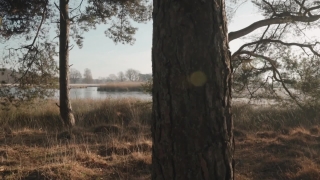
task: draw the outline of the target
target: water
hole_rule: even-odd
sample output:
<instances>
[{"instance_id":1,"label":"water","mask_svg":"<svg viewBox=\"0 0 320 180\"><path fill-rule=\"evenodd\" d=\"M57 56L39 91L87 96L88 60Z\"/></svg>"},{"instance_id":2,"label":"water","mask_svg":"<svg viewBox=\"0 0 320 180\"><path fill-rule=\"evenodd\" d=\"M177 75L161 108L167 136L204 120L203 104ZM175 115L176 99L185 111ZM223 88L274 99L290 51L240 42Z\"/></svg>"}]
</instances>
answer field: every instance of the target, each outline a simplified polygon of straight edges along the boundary
<instances>
[{"instance_id":1,"label":"water","mask_svg":"<svg viewBox=\"0 0 320 180\"><path fill-rule=\"evenodd\" d=\"M118 98L135 98L143 100L151 101L153 97L149 94L141 92L113 92L97 91L97 87L88 87L86 88L74 88L70 90L70 95L71 99L100 99L113 98L111 99ZM255 100L251 100L247 98L233 98L233 103L246 103L250 105L268 106L273 105L277 105L279 102L275 100L262 98ZM58 99L59 97L59 90L55 90L55 94L53 98ZM14 88L12 88L11 91L14 91Z\"/></svg>"},{"instance_id":2,"label":"water","mask_svg":"<svg viewBox=\"0 0 320 180\"><path fill-rule=\"evenodd\" d=\"M85 88L79 88L71 89L70 92L70 98L73 99L97 99L116 98L136 98L144 100L151 100L152 98L150 94L148 94L141 92L113 92L97 91L97 87L89 87ZM54 99L55 98L59 98L59 91L58 89L55 93Z\"/></svg>"},{"instance_id":3,"label":"water","mask_svg":"<svg viewBox=\"0 0 320 180\"><path fill-rule=\"evenodd\" d=\"M71 99L96 99L117 98L136 98L144 100L152 100L152 95L141 92L115 92L97 91L97 87L88 87L86 88L75 88L70 90L70 95ZM247 98L233 98L233 103L246 103L250 105L254 105L267 106L278 104L278 102L272 99L267 99L263 98L256 100L251 100L251 101ZM59 98L59 91L58 89L55 93L55 98Z\"/></svg>"}]
</instances>

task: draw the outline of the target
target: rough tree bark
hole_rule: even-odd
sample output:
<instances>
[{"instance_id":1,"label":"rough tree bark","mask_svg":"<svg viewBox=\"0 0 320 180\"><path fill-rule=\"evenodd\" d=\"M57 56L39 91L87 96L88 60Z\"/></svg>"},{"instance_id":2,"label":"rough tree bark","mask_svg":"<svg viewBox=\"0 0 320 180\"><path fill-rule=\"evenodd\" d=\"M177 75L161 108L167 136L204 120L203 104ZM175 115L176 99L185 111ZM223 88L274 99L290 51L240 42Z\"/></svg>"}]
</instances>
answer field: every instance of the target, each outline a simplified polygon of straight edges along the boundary
<instances>
[{"instance_id":1,"label":"rough tree bark","mask_svg":"<svg viewBox=\"0 0 320 180\"><path fill-rule=\"evenodd\" d=\"M75 119L73 114L69 96L69 28L70 22L68 12L69 6L68 4L69 0L60 0L60 26L59 47L59 66L60 76L59 80L60 86L60 114L63 120L65 125L69 128L71 128L75 123Z\"/></svg>"},{"instance_id":2,"label":"rough tree bark","mask_svg":"<svg viewBox=\"0 0 320 180\"><path fill-rule=\"evenodd\" d=\"M152 174L152 180L209 180L213 179L220 180L230 180L234 178L233 171L234 166L233 159L234 144L233 137L233 124L231 112L231 83L232 79L231 56L229 51L224 0L205 0L199 1L181 0L177 1L167 0L153 0L153 45L152 52L153 74L153 99L152 122L153 154L152 161L153 165Z\"/></svg>"}]
</instances>

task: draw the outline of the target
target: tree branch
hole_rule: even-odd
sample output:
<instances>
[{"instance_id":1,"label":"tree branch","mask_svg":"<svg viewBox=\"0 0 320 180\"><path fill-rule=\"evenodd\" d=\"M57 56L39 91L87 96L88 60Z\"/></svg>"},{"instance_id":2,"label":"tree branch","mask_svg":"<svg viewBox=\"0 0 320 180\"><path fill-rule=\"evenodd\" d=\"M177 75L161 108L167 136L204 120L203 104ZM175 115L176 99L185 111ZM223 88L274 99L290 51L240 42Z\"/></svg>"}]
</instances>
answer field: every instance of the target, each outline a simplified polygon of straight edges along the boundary
<instances>
[{"instance_id":1,"label":"tree branch","mask_svg":"<svg viewBox=\"0 0 320 180\"><path fill-rule=\"evenodd\" d=\"M293 22L312 22L316 21L320 19L320 15L310 16L312 17L302 16L293 16L292 15L282 18L274 18L258 21L252 24L247 27L237 31L231 32L229 33L228 37L230 42L233 40L246 35L261 27L270 25L275 24L281 24Z\"/></svg>"},{"instance_id":2,"label":"tree branch","mask_svg":"<svg viewBox=\"0 0 320 180\"><path fill-rule=\"evenodd\" d=\"M38 50L35 50L31 47L34 47L34 45L39 35L39 33L43 24L44 21L46 17L45 15L47 10L47 7L45 6L42 14L42 18L39 25L35 36L32 43L28 45L21 47L24 48L28 49L28 50L23 59L23 61L24 63L28 55L31 51L36 51L36 55L38 52ZM26 76L26 75L30 69L32 64L34 63L35 59L34 57L33 59L25 72L23 74L18 80L19 81L21 81L22 78ZM48 1L47 2L48 4Z\"/></svg>"},{"instance_id":3,"label":"tree branch","mask_svg":"<svg viewBox=\"0 0 320 180\"><path fill-rule=\"evenodd\" d=\"M256 44L265 43L279 43L286 46L298 46L302 48L304 50L303 48L307 48L313 53L317 56L320 57L320 54L314 50L313 46L317 45L319 43L317 42L314 44L310 44L292 43L287 43L280 40L266 39L262 39L260 40L249 43L247 43L243 45L232 55L232 59L239 55L239 54L243 54L242 51L245 47ZM245 54L247 54L246 52Z\"/></svg>"},{"instance_id":4,"label":"tree branch","mask_svg":"<svg viewBox=\"0 0 320 180\"><path fill-rule=\"evenodd\" d=\"M259 58L260 58L264 59L270 63L273 69L274 74L274 78L279 82L280 82L285 90L288 94L296 103L299 107L303 109L303 107L293 94L292 94L286 86L283 79L282 78L282 77L276 66L276 61L271 59L271 58L261 55L253 53L249 51L241 51L241 54L245 54ZM276 76L277 74L279 77L278 79Z\"/></svg>"},{"instance_id":5,"label":"tree branch","mask_svg":"<svg viewBox=\"0 0 320 180\"><path fill-rule=\"evenodd\" d=\"M272 16L276 14L276 12L272 5L268 2L264 0L261 0L270 7L273 13L273 15Z\"/></svg>"}]
</instances>

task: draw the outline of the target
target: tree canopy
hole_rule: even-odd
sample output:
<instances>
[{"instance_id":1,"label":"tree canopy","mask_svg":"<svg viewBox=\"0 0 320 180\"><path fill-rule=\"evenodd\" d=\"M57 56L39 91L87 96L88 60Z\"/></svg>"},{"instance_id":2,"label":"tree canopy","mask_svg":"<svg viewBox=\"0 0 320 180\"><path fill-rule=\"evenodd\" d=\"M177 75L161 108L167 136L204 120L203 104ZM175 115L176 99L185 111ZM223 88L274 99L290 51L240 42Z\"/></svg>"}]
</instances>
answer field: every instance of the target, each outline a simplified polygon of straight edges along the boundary
<instances>
[{"instance_id":1,"label":"tree canopy","mask_svg":"<svg viewBox=\"0 0 320 180\"><path fill-rule=\"evenodd\" d=\"M273 88L282 86L288 96L301 106L299 102L299 95L289 89L294 88L300 90L295 92L301 93L298 82L303 83L306 76L313 77L318 73L318 68L311 65L320 60L318 37L309 37L311 31L319 28L320 10L320 2L311 0L250 0L259 11L263 15L264 19L253 23L245 28L229 33L229 41L246 36L247 42L242 45L239 49L232 53L232 57L234 69L234 88L235 92L245 91L253 98L261 97L260 89L266 89L262 93L278 98L282 96ZM229 17L232 17L232 12L238 7L238 3L242 3L247 1L233 1L229 7ZM302 63L307 63L306 65L314 69L307 72L302 70Z\"/></svg>"},{"instance_id":2,"label":"tree canopy","mask_svg":"<svg viewBox=\"0 0 320 180\"><path fill-rule=\"evenodd\" d=\"M9 88L1 88L1 97L21 97L21 101L26 98L28 93L25 87L32 85L38 85L47 86L38 92L44 93L48 89L53 88L57 83L58 70L56 62L53 58L57 56L57 39L53 37L48 36L56 26L56 33L59 37L59 7L54 1L42 0L33 0L29 1L15 0L0 0L0 15L1 19L0 30L0 40L13 42L11 46L6 46L1 65L9 68L13 71L12 75L15 79L17 89L21 89L20 95L17 90L14 94L9 93ZM134 22L147 22L151 17L151 6L148 1L138 0L131 1L127 0L117 1L98 1L90 0L85 2L81 1L73 2L69 12L70 20L70 36L81 49L84 40L83 33L103 23L109 26L105 32L106 36L111 39L116 43L126 43L133 44L135 40L134 35L137 30L131 23ZM73 45L69 44L71 50ZM20 39L18 42L15 38ZM7 99L7 102L12 101ZM40 95L34 97L41 97Z\"/></svg>"}]
</instances>

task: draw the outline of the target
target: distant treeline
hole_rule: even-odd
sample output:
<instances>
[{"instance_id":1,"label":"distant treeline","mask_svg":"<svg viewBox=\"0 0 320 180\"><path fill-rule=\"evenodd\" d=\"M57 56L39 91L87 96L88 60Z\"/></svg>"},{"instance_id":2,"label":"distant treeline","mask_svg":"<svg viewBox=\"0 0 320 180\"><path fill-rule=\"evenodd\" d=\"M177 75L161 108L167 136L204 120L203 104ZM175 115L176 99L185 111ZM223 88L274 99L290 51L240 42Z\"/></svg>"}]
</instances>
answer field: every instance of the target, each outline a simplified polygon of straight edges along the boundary
<instances>
[{"instance_id":1,"label":"distant treeline","mask_svg":"<svg viewBox=\"0 0 320 180\"><path fill-rule=\"evenodd\" d=\"M129 69L124 72L121 71L116 74L109 74L109 76L105 77L100 77L96 79L93 79L92 76L90 69L85 69L83 76L82 75L79 71L75 69L71 69L70 72L70 83L75 84L102 84L110 82L146 82L152 79L152 74L143 74L138 71L139 70Z\"/></svg>"}]
</instances>

